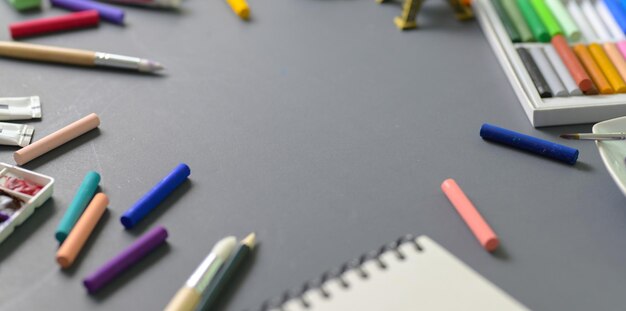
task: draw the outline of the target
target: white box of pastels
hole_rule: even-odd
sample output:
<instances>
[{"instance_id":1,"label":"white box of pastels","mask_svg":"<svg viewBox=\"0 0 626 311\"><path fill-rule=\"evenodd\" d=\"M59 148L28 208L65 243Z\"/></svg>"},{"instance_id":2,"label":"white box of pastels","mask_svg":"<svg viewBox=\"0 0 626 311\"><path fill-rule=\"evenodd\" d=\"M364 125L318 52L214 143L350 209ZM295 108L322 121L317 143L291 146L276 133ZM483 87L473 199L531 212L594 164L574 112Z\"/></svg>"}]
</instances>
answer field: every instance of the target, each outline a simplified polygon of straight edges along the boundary
<instances>
[{"instance_id":1,"label":"white box of pastels","mask_svg":"<svg viewBox=\"0 0 626 311\"><path fill-rule=\"evenodd\" d=\"M19 226L32 215L35 210L51 197L53 190L54 179L50 177L4 163L0 163L0 244L14 231L15 227Z\"/></svg>"},{"instance_id":2,"label":"white box of pastels","mask_svg":"<svg viewBox=\"0 0 626 311\"><path fill-rule=\"evenodd\" d=\"M590 95L563 97L541 98L537 90L516 50L516 47L541 46L549 45L549 43L512 43L493 5L490 0L473 0L473 6L474 12L491 46L507 76L518 98L532 125L536 127L588 123L593 123L617 117L626 116L626 94L600 95Z\"/></svg>"}]
</instances>

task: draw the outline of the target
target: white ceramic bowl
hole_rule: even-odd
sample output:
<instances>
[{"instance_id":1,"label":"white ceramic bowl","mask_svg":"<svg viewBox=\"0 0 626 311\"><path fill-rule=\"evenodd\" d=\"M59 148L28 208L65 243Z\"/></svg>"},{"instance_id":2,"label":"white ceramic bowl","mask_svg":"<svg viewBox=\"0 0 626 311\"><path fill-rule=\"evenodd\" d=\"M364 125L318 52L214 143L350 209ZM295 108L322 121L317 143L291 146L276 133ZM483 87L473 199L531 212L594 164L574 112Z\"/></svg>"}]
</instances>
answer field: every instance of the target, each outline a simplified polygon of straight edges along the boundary
<instances>
[{"instance_id":1,"label":"white ceramic bowl","mask_svg":"<svg viewBox=\"0 0 626 311\"><path fill-rule=\"evenodd\" d=\"M622 140L618 140L616 141L596 141L596 145L603 161L609 173L623 194L626 195L626 141ZM626 132L626 117L620 117L595 124L592 129L593 133Z\"/></svg>"}]
</instances>

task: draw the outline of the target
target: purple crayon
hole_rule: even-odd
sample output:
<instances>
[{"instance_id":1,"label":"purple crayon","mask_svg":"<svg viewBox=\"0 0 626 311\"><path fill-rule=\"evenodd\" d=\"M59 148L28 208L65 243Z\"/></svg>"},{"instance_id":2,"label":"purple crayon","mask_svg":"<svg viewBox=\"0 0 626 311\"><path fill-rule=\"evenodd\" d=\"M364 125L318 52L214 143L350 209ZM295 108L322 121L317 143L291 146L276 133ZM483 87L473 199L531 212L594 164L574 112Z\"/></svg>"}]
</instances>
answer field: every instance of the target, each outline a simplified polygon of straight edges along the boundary
<instances>
[{"instance_id":1,"label":"purple crayon","mask_svg":"<svg viewBox=\"0 0 626 311\"><path fill-rule=\"evenodd\" d=\"M51 0L52 5L58 7L64 8L72 11L76 11L97 10L101 19L117 24L124 25L124 20L125 12L120 9L88 0Z\"/></svg>"},{"instance_id":2,"label":"purple crayon","mask_svg":"<svg viewBox=\"0 0 626 311\"><path fill-rule=\"evenodd\" d=\"M160 226L153 229L139 238L130 246L82 281L90 294L95 293L123 272L141 260L152 251L165 242L168 235L167 229Z\"/></svg>"}]
</instances>

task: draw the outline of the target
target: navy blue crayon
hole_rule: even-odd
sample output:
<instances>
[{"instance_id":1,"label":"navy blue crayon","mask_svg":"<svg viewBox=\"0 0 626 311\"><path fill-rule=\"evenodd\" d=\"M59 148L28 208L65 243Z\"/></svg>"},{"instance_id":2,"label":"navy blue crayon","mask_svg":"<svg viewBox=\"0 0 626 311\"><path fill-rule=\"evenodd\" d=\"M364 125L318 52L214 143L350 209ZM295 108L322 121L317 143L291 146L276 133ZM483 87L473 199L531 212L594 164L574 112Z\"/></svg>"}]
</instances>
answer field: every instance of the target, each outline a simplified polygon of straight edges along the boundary
<instances>
[{"instance_id":1,"label":"navy blue crayon","mask_svg":"<svg viewBox=\"0 0 626 311\"><path fill-rule=\"evenodd\" d=\"M504 144L559 161L572 165L576 163L578 157L579 151L573 148L537 138L488 124L483 124L480 131L480 135L483 139Z\"/></svg>"},{"instance_id":2,"label":"navy blue crayon","mask_svg":"<svg viewBox=\"0 0 626 311\"><path fill-rule=\"evenodd\" d=\"M150 212L155 208L172 192L181 184L185 181L190 174L190 169L186 164L181 163L138 201L129 209L123 214L120 220L126 229L130 229L136 225L140 221Z\"/></svg>"}]
</instances>

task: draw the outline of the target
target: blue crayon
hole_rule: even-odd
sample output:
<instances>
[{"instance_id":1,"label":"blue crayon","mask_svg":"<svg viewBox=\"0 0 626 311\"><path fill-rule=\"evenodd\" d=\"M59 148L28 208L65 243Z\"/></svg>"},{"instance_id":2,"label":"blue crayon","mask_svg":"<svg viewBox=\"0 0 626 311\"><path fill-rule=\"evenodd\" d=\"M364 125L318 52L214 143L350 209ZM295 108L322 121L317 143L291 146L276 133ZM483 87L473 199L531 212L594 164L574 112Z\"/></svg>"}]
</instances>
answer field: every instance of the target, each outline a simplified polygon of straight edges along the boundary
<instances>
[{"instance_id":1,"label":"blue crayon","mask_svg":"<svg viewBox=\"0 0 626 311\"><path fill-rule=\"evenodd\" d=\"M604 2L622 31L626 33L626 12L620 3L618 3L618 0L605 0ZM623 5L626 2L622 1Z\"/></svg>"},{"instance_id":2,"label":"blue crayon","mask_svg":"<svg viewBox=\"0 0 626 311\"><path fill-rule=\"evenodd\" d=\"M495 126L488 124L483 124L480 131L480 135L483 139L504 144L546 157L572 165L576 163L578 157L579 151L573 148L548 141Z\"/></svg>"},{"instance_id":3,"label":"blue crayon","mask_svg":"<svg viewBox=\"0 0 626 311\"><path fill-rule=\"evenodd\" d=\"M190 169L186 164L181 163L169 174L156 185L129 209L123 214L120 220L126 229L131 229L168 196L172 192L187 179L190 174Z\"/></svg>"},{"instance_id":4,"label":"blue crayon","mask_svg":"<svg viewBox=\"0 0 626 311\"><path fill-rule=\"evenodd\" d=\"M88 204L94 196L101 178L97 172L93 171L89 171L84 178L77 192L62 218L55 232L55 237L59 243L63 243Z\"/></svg>"}]
</instances>

